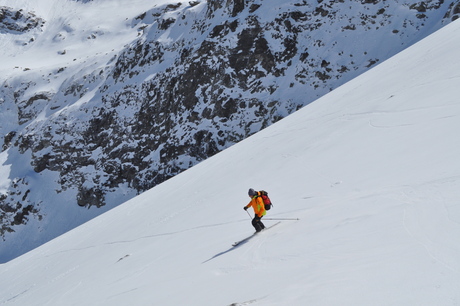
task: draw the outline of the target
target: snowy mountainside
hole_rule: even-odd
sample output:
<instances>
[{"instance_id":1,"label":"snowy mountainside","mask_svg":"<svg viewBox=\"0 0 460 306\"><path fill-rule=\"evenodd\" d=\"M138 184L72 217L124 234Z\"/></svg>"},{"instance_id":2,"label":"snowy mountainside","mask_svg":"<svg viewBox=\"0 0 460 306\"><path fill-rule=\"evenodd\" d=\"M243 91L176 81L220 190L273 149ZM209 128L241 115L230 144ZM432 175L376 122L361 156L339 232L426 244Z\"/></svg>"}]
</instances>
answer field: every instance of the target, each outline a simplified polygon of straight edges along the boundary
<instances>
[{"instance_id":1,"label":"snowy mountainside","mask_svg":"<svg viewBox=\"0 0 460 306\"><path fill-rule=\"evenodd\" d=\"M0 133L3 137L2 151L0 213L2 244L0 261L8 260L125 201L270 125L388 58L458 17L459 1L317 1L191 1L182 3L163 0L107 1L25 1L1 0L1 56L5 59L0 64L2 86L0 90Z\"/></svg>"},{"instance_id":2,"label":"snowy mountainside","mask_svg":"<svg viewBox=\"0 0 460 306\"><path fill-rule=\"evenodd\" d=\"M460 302L460 204L460 165L458 158L460 151L458 86L460 78L460 63L457 59L460 46L460 22L455 22L282 120L146 192L34 250L0 266L0 304L5 305L259 305L344 305L368 305L385 306L396 305L457 306ZM251 221L242 208L248 202L247 191L249 187L268 190L275 205L265 218L266 225L274 224L268 218L301 218L297 221L285 221L235 249L230 243L253 233Z\"/></svg>"}]
</instances>

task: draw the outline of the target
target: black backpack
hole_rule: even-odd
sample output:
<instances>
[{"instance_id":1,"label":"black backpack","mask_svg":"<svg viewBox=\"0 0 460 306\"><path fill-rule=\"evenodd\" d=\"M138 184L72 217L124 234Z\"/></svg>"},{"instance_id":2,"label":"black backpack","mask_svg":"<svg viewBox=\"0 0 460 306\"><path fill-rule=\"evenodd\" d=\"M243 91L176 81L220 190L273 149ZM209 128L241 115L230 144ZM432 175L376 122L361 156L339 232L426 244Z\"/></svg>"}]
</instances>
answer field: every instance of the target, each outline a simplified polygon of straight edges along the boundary
<instances>
[{"instance_id":1,"label":"black backpack","mask_svg":"<svg viewBox=\"0 0 460 306\"><path fill-rule=\"evenodd\" d=\"M258 196L262 197L263 203L264 201L265 209L266 210L270 210L273 205L269 197L267 192L263 190L260 190Z\"/></svg>"}]
</instances>

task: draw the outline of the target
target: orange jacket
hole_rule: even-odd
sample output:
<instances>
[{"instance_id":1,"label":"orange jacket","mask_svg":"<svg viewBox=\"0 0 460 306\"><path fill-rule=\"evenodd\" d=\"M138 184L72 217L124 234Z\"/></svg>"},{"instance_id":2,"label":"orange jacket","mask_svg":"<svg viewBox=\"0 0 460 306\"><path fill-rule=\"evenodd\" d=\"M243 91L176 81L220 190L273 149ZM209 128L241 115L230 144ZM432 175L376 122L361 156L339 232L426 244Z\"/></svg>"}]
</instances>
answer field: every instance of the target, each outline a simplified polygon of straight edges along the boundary
<instances>
[{"instance_id":1,"label":"orange jacket","mask_svg":"<svg viewBox=\"0 0 460 306\"><path fill-rule=\"evenodd\" d=\"M262 197L258 196L259 194L259 192L257 192L257 195L253 197L252 198L250 202L246 206L248 209L251 205L253 207L254 213L260 217L266 215L266 212L264 203Z\"/></svg>"}]
</instances>

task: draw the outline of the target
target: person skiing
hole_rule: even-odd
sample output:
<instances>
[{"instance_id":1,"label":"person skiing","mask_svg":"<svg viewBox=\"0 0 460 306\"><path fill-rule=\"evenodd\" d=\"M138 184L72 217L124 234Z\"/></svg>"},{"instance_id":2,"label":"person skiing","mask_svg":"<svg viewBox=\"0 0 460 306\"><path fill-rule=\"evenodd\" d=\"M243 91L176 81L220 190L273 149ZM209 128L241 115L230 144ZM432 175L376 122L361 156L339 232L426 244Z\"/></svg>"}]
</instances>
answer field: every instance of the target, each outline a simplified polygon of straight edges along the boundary
<instances>
[{"instance_id":1,"label":"person skiing","mask_svg":"<svg viewBox=\"0 0 460 306\"><path fill-rule=\"evenodd\" d=\"M254 189L250 188L248 192L248 194L251 199L251 201L245 207L244 205L244 210L246 210L250 207L252 206L255 214L253 219L252 220L252 224L257 232L259 232L265 228L264 224L261 222L261 218L266 214L265 206L263 201L261 197L259 196L259 192L256 192Z\"/></svg>"}]
</instances>

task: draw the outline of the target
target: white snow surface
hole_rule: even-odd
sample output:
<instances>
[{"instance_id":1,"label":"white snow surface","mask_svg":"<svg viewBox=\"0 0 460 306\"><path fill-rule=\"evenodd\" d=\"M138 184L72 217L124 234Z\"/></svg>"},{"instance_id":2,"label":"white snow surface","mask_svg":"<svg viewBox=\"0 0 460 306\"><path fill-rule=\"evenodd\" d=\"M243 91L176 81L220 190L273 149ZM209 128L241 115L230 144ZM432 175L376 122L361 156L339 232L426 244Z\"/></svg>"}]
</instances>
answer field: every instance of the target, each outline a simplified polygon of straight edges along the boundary
<instances>
[{"instance_id":1,"label":"white snow surface","mask_svg":"<svg viewBox=\"0 0 460 306\"><path fill-rule=\"evenodd\" d=\"M432 35L279 122L156 187L22 256L0 266L0 305L326 305L460 305L460 112L458 89L460 82L460 22L454 22ZM249 201L247 190L251 188L268 190L275 205L265 218L301 218L297 221L285 221L237 248L232 248L230 244L253 233L249 217L242 208ZM277 221L265 220L267 227Z\"/></svg>"},{"instance_id":2,"label":"white snow surface","mask_svg":"<svg viewBox=\"0 0 460 306\"><path fill-rule=\"evenodd\" d=\"M183 2L180 7L174 0L33 0L0 0L0 6L6 6L43 19L43 25L22 33L0 33L0 82L5 89L0 98L0 136L15 132L17 137L33 135L39 138L50 129L54 131L62 129L62 117L77 131L82 131L93 115L91 111L101 106L101 100L105 97L101 90L106 84L112 93L121 92L123 87L152 78L172 65L177 60L182 49L176 47L183 44L195 50L207 36L199 31L194 21L206 20L207 2ZM270 94L266 91L251 93L234 88L226 88L227 96L263 99L270 103L278 100L281 106L276 111L277 116L284 116L293 110L295 105L305 105L326 92L363 71L358 63L365 65L372 60L379 62L442 26L449 3L445 3L421 24L407 2L401 1L379 3L389 19L377 17L378 23L369 25L373 30L363 26L351 31L343 31L343 27L358 23L376 7L368 1L365 5L362 1L335 2L340 8L338 18L324 17L324 27L299 39L298 50L309 50L313 59L318 52L325 61L349 67L346 76L314 89L316 85L301 82L295 77L298 73L307 75L301 66L286 64L284 77L269 76L261 80L266 86L273 85L277 90ZM13 145L0 154L0 193L16 197L21 205L34 204L40 217L29 215L26 225L15 226L13 233L6 233L4 241L0 241L0 262L5 262L42 244L133 197L138 192L127 183L107 191L104 207L83 209L75 203L79 187L61 183L74 180L72 176L62 178L58 172L45 170L37 174L32 164L52 149L47 147L37 152L21 154ZM135 77L121 81L106 81L119 58L131 47L144 40L160 42L166 51L164 62L134 71ZM248 109L241 117L218 125L204 119L199 126L177 124L172 136L179 138L187 137L195 130L205 130L213 134L224 133L230 140L232 134L245 134L244 123L236 125L239 119L251 123L249 133L257 132L264 124L255 114L254 110ZM264 0L257 12L263 23L296 9L295 1ZM109 180L108 174L94 166L79 167L79 174L86 179L88 189L94 186L89 182ZM153 30L156 9L172 4L170 8L163 10L164 18L173 17L178 22L164 31ZM134 100L115 109L120 118L131 119L139 107ZM288 34L273 32L265 38L273 51L282 52L285 48L281 40L271 37L276 34L283 36ZM76 151L81 148L70 133L59 136L53 135L56 143L76 143ZM41 94L52 97L50 101L39 99L25 110L32 118L25 120L24 105L31 98L35 99ZM160 148L145 159L153 169L160 163ZM181 167L198 162L196 158L184 154L175 161ZM222 25L225 9L221 9L208 21L214 26ZM197 96L201 101L193 111L203 113L206 98ZM93 151L93 160L101 160L104 155L100 148ZM135 142L125 138L119 146L138 146ZM330 50L323 52L323 48L310 41L322 41ZM235 48L238 41L224 40L228 48ZM247 9L239 19L244 20L249 17ZM370 36L373 40L363 49L363 41L369 41ZM12 188L16 181L23 179L17 188ZM356 44L347 43L348 39L356 40ZM71 94L76 87L84 88ZM14 99L15 91L21 96ZM138 171L139 178L146 174ZM315 1L308 4L314 6Z\"/></svg>"}]
</instances>

